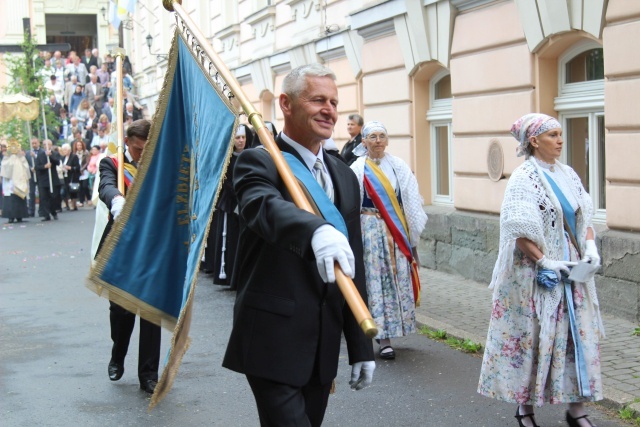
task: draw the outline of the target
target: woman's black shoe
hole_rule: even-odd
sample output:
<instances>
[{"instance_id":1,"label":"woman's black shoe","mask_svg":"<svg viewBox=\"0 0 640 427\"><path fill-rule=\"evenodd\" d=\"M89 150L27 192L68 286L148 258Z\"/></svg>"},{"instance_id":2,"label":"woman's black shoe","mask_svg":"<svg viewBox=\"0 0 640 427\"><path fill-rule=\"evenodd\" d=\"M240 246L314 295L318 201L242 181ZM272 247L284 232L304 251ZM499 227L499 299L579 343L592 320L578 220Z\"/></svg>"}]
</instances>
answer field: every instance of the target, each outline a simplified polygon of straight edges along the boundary
<instances>
[{"instance_id":1,"label":"woman's black shoe","mask_svg":"<svg viewBox=\"0 0 640 427\"><path fill-rule=\"evenodd\" d=\"M394 360L395 358L395 352L392 347L389 345L381 348L379 352L379 356L383 359L388 360ZM391 349L387 351L383 351L387 349Z\"/></svg>"},{"instance_id":2,"label":"woman's black shoe","mask_svg":"<svg viewBox=\"0 0 640 427\"><path fill-rule=\"evenodd\" d=\"M519 423L519 427L527 427L522 423L522 419L528 417L530 418L533 424L533 427L539 427L535 421L533 413L522 415L519 414L519 405L516 410L516 414L515 417Z\"/></svg>"},{"instance_id":3,"label":"woman's black shoe","mask_svg":"<svg viewBox=\"0 0 640 427\"><path fill-rule=\"evenodd\" d=\"M588 415L584 415L579 417L572 417L569 411L566 411L566 420L567 424L571 427L580 427L580 424L578 420L582 419L586 419L586 420L592 427L596 426L588 419Z\"/></svg>"}]
</instances>

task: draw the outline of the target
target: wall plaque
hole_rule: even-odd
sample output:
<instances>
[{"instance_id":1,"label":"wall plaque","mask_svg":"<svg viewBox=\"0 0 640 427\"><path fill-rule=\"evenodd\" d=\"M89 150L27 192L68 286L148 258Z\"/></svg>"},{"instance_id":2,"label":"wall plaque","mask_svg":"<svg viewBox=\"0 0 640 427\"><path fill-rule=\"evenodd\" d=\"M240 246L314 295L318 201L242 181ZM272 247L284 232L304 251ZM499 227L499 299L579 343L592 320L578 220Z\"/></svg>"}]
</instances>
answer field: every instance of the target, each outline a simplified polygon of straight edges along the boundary
<instances>
[{"instance_id":1,"label":"wall plaque","mask_svg":"<svg viewBox=\"0 0 640 427\"><path fill-rule=\"evenodd\" d=\"M487 162L489 178L493 181L496 182L503 178L504 163L504 159L503 150L501 145L497 139L492 139L489 146L487 158Z\"/></svg>"}]
</instances>

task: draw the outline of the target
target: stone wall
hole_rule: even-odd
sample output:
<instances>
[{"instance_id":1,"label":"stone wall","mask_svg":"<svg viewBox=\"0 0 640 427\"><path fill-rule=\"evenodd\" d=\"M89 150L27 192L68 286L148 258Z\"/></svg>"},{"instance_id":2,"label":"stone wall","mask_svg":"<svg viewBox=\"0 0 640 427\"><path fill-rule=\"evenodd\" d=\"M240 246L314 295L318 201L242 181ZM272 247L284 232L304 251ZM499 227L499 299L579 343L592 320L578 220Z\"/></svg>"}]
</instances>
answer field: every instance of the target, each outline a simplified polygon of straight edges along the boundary
<instances>
[{"instance_id":1,"label":"stone wall","mask_svg":"<svg viewBox=\"0 0 640 427\"><path fill-rule=\"evenodd\" d=\"M425 210L430 217L421 238L419 253L421 264L428 268L446 272L484 283L489 284L498 252L499 240L499 217L495 215L473 213L435 206L426 206ZM596 278L598 293L602 311L631 321L640 321L640 234L636 233L616 231L597 226L597 245L602 258L602 268Z\"/></svg>"}]
</instances>

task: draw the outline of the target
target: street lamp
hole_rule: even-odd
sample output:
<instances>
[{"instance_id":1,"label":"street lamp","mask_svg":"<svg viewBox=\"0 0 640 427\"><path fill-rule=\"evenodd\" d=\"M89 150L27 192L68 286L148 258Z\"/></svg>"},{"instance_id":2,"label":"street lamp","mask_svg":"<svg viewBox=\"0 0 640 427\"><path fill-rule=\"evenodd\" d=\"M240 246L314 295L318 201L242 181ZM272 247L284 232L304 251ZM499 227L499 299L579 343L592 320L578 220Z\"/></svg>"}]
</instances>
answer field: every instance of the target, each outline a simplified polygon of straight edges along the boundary
<instances>
[{"instance_id":1,"label":"street lamp","mask_svg":"<svg viewBox=\"0 0 640 427\"><path fill-rule=\"evenodd\" d=\"M152 44L153 42L153 38L150 33L146 36L146 41L150 54L152 54L151 49ZM167 60L168 56L168 54L155 54L157 61Z\"/></svg>"}]
</instances>

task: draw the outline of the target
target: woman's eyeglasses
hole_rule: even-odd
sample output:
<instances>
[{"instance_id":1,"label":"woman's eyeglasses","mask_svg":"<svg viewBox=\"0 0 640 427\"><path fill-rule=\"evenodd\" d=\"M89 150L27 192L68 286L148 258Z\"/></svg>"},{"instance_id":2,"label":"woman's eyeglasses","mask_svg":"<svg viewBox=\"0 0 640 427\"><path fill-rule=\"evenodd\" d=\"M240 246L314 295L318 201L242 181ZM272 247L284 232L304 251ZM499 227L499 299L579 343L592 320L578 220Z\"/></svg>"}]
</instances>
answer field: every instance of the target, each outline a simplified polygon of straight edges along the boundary
<instances>
[{"instance_id":1,"label":"woman's eyeglasses","mask_svg":"<svg viewBox=\"0 0 640 427\"><path fill-rule=\"evenodd\" d=\"M367 141L374 142L378 140L382 142L386 141L387 140L387 136L383 134L379 135L369 135L365 138Z\"/></svg>"}]
</instances>

